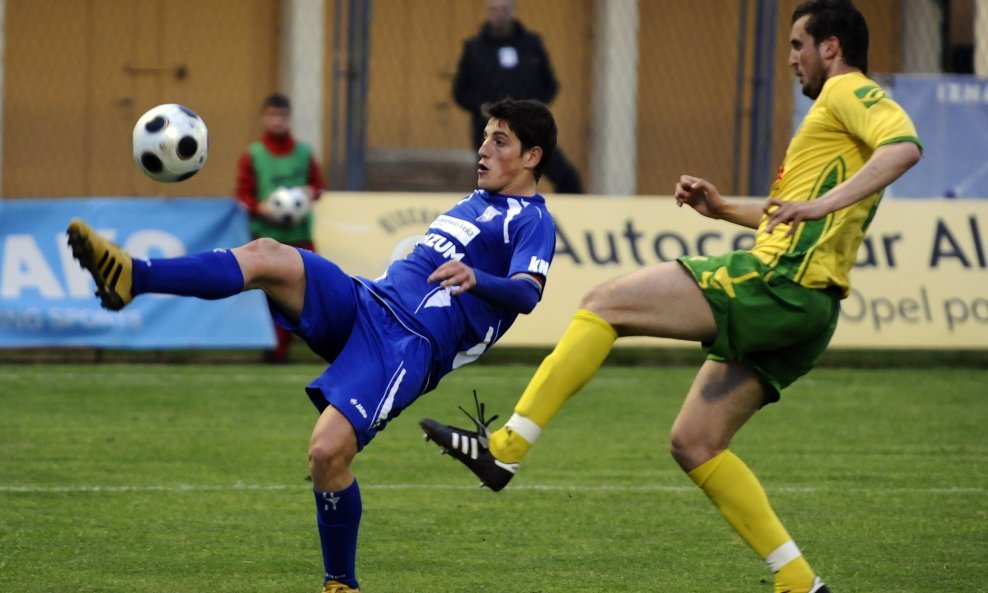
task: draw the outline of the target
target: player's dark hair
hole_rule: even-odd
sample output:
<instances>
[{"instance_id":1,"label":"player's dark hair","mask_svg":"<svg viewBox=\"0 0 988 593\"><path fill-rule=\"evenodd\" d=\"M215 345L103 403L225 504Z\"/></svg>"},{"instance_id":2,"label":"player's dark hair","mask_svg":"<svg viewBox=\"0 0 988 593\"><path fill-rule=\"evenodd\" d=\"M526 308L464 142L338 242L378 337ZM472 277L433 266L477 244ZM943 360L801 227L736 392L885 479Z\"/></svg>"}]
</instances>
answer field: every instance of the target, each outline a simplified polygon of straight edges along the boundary
<instances>
[{"instance_id":1,"label":"player's dark hair","mask_svg":"<svg viewBox=\"0 0 988 593\"><path fill-rule=\"evenodd\" d=\"M276 92L265 98L262 104L261 109L262 113L266 108L272 108L285 109L291 112L291 103L288 97L281 93Z\"/></svg>"},{"instance_id":2,"label":"player's dark hair","mask_svg":"<svg viewBox=\"0 0 988 593\"><path fill-rule=\"evenodd\" d=\"M557 143L557 128L553 115L544 103L534 100L516 100L507 98L483 107L483 112L487 118L494 118L505 122L511 131L519 138L523 152L537 146L542 149L542 158L533 171L536 182L541 176L551 157Z\"/></svg>"},{"instance_id":3,"label":"player's dark hair","mask_svg":"<svg viewBox=\"0 0 988 593\"><path fill-rule=\"evenodd\" d=\"M807 33L813 37L816 46L832 35L840 41L844 62L849 66L860 69L863 73L867 73L868 65L869 34L867 24L863 16L850 0L808 0L799 5L793 12L792 23L809 14L805 29Z\"/></svg>"}]
</instances>

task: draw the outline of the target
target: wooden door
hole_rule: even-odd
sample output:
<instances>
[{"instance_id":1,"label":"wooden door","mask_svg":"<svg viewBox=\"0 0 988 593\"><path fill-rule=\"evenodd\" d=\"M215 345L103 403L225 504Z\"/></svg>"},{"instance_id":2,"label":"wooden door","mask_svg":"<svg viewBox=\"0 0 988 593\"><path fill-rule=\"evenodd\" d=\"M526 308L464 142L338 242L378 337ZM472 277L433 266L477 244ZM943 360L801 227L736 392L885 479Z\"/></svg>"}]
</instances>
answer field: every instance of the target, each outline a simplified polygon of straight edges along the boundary
<instances>
[{"instance_id":1,"label":"wooden door","mask_svg":"<svg viewBox=\"0 0 988 593\"><path fill-rule=\"evenodd\" d=\"M277 88L278 3L265 0L48 0L7 0L3 129L3 197L62 196L231 195L237 156L257 134L258 107L264 96ZM195 177L181 184L161 184L144 177L132 162L130 145L133 126L143 112L159 103L180 102L199 112L210 129L210 153L206 168Z\"/></svg>"}]
</instances>

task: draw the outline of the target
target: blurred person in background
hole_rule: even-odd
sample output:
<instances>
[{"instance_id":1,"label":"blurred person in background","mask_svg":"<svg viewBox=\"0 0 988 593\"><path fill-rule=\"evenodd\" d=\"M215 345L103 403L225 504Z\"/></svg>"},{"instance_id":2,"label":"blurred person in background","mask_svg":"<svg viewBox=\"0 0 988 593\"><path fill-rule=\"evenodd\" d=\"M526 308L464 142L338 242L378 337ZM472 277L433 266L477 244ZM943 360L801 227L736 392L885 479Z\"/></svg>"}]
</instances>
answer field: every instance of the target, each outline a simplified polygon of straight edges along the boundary
<instances>
[{"instance_id":1,"label":"blurred person in background","mask_svg":"<svg viewBox=\"0 0 988 593\"><path fill-rule=\"evenodd\" d=\"M595 375L619 337L647 336L700 342L707 355L672 425L669 448L674 460L774 574L774 593L829 593L829 588L815 572L774 511L758 478L729 447L734 435L764 406L780 400L782 390L811 370L828 345L837 324L841 300L851 292L850 271L886 187L920 160L922 149L914 125L904 110L867 76L869 33L864 17L849 0L810 0L799 5L792 14L788 63L801 83L803 93L815 101L791 141L766 201L724 198L709 181L683 174L674 188L678 206L687 205L701 215L757 230L754 248L713 256L685 256L610 280L586 293L565 334L537 370L504 426L491 432L479 403L475 430L465 430L424 418L420 424L429 438L470 469L494 491L504 488L516 473L524 456L561 407ZM628 435L649 442L653 435ZM778 448L792 447L792 443L776 442ZM519 531L534 528L519 524Z\"/></svg>"},{"instance_id":2,"label":"blurred person in background","mask_svg":"<svg viewBox=\"0 0 988 593\"><path fill-rule=\"evenodd\" d=\"M487 118L484 113L484 105L506 98L521 99L533 99L548 104L556 97L559 87L549 57L539 35L525 28L514 16L515 0L485 0L486 19L478 35L465 40L453 86L454 101L462 108L470 113L473 148L481 145ZM553 184L558 194L581 194L585 191L578 171L557 146L549 161L545 175Z\"/></svg>"},{"instance_id":3,"label":"blurred person in background","mask_svg":"<svg viewBox=\"0 0 988 593\"><path fill-rule=\"evenodd\" d=\"M235 193L236 198L249 214L252 239L271 238L288 245L314 251L311 213L295 224L283 222L267 200L277 188L301 188L311 201L317 200L325 185L320 168L309 145L296 139L291 132L291 103L288 97L280 93L274 93L262 101L260 117L262 132L261 138L251 143L238 160ZM288 362L292 333L275 323L277 342L276 348L264 353L264 361L275 364Z\"/></svg>"}]
</instances>

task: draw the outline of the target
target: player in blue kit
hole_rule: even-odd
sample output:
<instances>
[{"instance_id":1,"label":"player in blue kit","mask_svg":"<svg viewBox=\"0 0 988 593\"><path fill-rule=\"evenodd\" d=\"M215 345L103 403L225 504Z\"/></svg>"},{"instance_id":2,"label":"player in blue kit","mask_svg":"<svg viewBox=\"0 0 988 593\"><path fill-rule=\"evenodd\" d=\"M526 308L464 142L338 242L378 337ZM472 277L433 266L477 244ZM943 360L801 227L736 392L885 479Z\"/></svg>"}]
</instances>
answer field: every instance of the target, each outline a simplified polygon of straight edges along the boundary
<instances>
[{"instance_id":1,"label":"player in blue kit","mask_svg":"<svg viewBox=\"0 0 988 593\"><path fill-rule=\"evenodd\" d=\"M158 293L219 299L252 289L264 290L277 323L295 332L332 365L305 388L320 413L310 440L309 457L325 571L323 593L360 592L354 568L362 505L360 492L351 468L352 459L373 437L421 395L433 389L446 373L481 356L509 329L519 313L530 313L540 299L555 247L555 226L536 185L556 143L556 125L550 111L541 102L507 100L490 105L484 141L479 149L478 189L436 219L407 258L392 263L383 276L375 280L349 276L332 262L312 252L262 238L238 248L167 259L135 260L77 218L69 224L68 235L73 254L93 276L103 307L118 311L139 294Z\"/></svg>"}]
</instances>

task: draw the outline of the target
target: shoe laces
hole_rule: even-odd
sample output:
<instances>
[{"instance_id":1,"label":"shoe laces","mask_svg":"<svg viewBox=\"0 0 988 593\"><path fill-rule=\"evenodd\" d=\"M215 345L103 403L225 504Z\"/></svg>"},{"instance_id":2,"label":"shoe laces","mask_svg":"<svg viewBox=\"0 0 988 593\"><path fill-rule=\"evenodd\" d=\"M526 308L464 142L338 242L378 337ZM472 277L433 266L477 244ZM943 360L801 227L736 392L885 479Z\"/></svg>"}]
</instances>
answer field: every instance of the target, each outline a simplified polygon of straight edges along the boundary
<instances>
[{"instance_id":1,"label":"shoe laces","mask_svg":"<svg viewBox=\"0 0 988 593\"><path fill-rule=\"evenodd\" d=\"M486 449L489 445L489 437L490 433L489 426L500 416L496 415L489 418L485 418L486 407L484 403L480 402L476 390L472 390L476 408L476 417L461 406L457 407L476 425L478 442Z\"/></svg>"},{"instance_id":2,"label":"shoe laces","mask_svg":"<svg viewBox=\"0 0 988 593\"><path fill-rule=\"evenodd\" d=\"M324 584L323 593L340 593L359 592L359 589L354 589L345 584L334 581L330 581Z\"/></svg>"}]
</instances>

